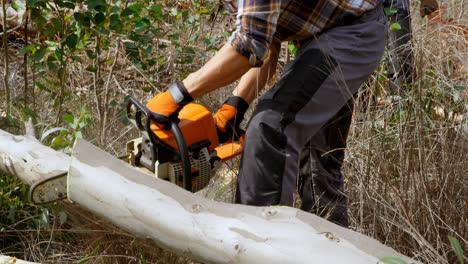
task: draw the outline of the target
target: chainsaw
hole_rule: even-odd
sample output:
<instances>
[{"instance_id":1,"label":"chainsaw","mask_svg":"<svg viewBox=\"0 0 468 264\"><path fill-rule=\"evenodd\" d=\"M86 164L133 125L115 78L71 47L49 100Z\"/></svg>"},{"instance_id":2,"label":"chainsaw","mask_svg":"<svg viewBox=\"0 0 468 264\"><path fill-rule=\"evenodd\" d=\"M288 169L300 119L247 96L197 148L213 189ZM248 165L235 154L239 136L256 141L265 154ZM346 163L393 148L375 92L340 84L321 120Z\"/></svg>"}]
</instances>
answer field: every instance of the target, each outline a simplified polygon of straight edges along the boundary
<instances>
[{"instance_id":1,"label":"chainsaw","mask_svg":"<svg viewBox=\"0 0 468 264\"><path fill-rule=\"evenodd\" d=\"M141 133L141 137L127 142L125 155L119 158L140 169L148 172L157 178L167 180L191 192L196 192L207 186L210 180L222 163L231 159L241 154L243 145L243 135L236 141L220 144L214 119L210 111L200 104L191 103L186 105L178 112L178 116L165 125L157 124L150 111L131 96L127 105L127 116L130 121ZM31 203L39 205L66 198L67 186L67 172L41 180L30 187L29 198Z\"/></svg>"},{"instance_id":2,"label":"chainsaw","mask_svg":"<svg viewBox=\"0 0 468 264\"><path fill-rule=\"evenodd\" d=\"M222 163L237 156L242 152L243 136L238 141L234 141L224 144L220 144L214 119L210 111L200 104L190 103L181 108L176 118L170 120L169 124L163 125L157 123L149 110L131 96L127 105L127 117L141 133L142 137L129 141L126 146L127 152L126 160L133 166L149 171L154 174L156 178L167 180L191 192L196 192L207 186L210 180Z\"/></svg>"}]
</instances>

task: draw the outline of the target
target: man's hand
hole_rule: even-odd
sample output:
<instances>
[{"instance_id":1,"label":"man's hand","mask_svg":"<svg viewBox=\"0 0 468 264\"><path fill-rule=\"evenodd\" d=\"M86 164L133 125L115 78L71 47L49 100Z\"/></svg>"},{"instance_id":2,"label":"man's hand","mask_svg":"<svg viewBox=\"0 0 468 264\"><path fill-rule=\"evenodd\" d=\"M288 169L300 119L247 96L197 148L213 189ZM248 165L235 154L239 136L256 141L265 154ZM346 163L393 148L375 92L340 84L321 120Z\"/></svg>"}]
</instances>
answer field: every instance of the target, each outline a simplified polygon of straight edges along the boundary
<instances>
[{"instance_id":1,"label":"man's hand","mask_svg":"<svg viewBox=\"0 0 468 264\"><path fill-rule=\"evenodd\" d=\"M244 115L248 108L248 103L240 97L236 96L231 96L218 111L214 116L215 121L217 128L219 140L220 143L223 143L231 139L238 140L242 133L244 132L240 129L240 125L243 120Z\"/></svg>"},{"instance_id":2,"label":"man's hand","mask_svg":"<svg viewBox=\"0 0 468 264\"><path fill-rule=\"evenodd\" d=\"M152 116L157 123L164 125L168 124L170 119L173 115L177 115L178 111L184 105L189 102L193 100L193 99L185 88L182 82L178 81L170 86L167 91L159 93L148 102L147 106Z\"/></svg>"}]
</instances>

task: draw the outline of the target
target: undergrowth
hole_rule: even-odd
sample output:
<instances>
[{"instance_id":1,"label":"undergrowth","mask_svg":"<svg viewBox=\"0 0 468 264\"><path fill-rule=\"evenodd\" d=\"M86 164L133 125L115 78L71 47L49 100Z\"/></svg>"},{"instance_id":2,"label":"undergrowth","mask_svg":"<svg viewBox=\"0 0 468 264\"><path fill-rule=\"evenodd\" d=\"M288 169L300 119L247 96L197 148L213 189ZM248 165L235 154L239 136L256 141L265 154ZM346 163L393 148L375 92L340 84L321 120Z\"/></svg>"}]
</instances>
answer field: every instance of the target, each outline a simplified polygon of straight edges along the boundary
<instances>
[{"instance_id":1,"label":"undergrowth","mask_svg":"<svg viewBox=\"0 0 468 264\"><path fill-rule=\"evenodd\" d=\"M74 139L83 137L117 157L124 152L126 140L139 136L126 119L124 110L129 96L145 101L177 79L182 78L205 63L226 40L232 30L232 21L217 1L107 1L101 0L55 1L27 0L27 7L36 26L25 39L23 30L11 35L9 44L10 72L9 90L1 84L0 128L16 134L24 133L24 124L29 118L33 122L36 136L41 142L58 150L68 152ZM455 237L464 253L467 245L467 177L468 167L467 120L468 108L467 39L452 25L435 25L426 19L413 19L415 66L418 76L396 95L389 93L384 63L361 91L365 94L372 94L366 102L367 106L354 121L349 137L344 171L350 203L351 228L375 238L402 253L426 263L461 263L449 237ZM27 200L27 189L20 181L0 172L0 253L16 256L23 259L48 263L191 263L191 261L156 247L151 242L140 239L65 202L42 207L31 206ZM466 4L455 1L446 1L447 11L453 22L466 25ZM215 112L231 92L228 87L197 100ZM281 66L287 61L295 47L285 45L280 61ZM226 174L236 174L237 163L224 167ZM11 108L3 107L7 92L11 95Z\"/></svg>"}]
</instances>

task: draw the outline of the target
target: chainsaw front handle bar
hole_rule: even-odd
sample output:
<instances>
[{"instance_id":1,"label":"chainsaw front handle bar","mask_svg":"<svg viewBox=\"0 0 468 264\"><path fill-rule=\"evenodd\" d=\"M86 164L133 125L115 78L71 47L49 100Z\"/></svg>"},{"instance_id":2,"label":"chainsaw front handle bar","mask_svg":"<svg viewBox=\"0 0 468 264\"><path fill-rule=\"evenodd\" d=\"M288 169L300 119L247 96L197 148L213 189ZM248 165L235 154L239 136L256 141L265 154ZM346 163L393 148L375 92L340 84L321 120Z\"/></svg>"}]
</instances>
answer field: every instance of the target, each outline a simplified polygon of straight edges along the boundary
<instances>
[{"instance_id":1,"label":"chainsaw front handle bar","mask_svg":"<svg viewBox=\"0 0 468 264\"><path fill-rule=\"evenodd\" d=\"M141 131L145 131L145 130L142 124L142 118L141 114L144 113L145 115L146 123L145 127L148 127L148 124L150 120L149 112L148 112L146 107L139 103L135 98L131 97L130 96L127 106L127 117L130 121L132 123ZM131 108L133 104L136 107L135 112L135 118L130 117L131 112Z\"/></svg>"},{"instance_id":2,"label":"chainsaw front handle bar","mask_svg":"<svg viewBox=\"0 0 468 264\"><path fill-rule=\"evenodd\" d=\"M158 136L151 130L151 121L157 123L153 115L153 112L139 102L134 98L130 96L127 106L127 118L142 132L147 134L151 142L153 148L157 143L154 138ZM170 128L173 133L177 143L179 150L183 167L183 185L185 189L191 192L192 190L191 164L190 163L189 154L184 137L178 125L178 120L169 119L169 123ZM131 116L131 108L133 104L136 107L135 112L135 116L134 120ZM142 112L145 116L146 121L144 127L142 121ZM158 138L159 141L164 144L162 140ZM168 124L162 124L166 126Z\"/></svg>"}]
</instances>

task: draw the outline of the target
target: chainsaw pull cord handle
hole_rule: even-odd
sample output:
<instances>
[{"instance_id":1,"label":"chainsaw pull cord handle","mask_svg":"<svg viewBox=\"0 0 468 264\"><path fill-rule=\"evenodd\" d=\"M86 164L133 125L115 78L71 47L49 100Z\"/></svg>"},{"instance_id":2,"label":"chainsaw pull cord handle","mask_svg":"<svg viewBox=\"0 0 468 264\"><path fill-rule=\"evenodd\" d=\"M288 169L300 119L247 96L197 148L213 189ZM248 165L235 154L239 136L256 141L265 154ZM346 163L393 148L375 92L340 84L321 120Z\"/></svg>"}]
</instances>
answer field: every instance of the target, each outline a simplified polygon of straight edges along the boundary
<instances>
[{"instance_id":1,"label":"chainsaw pull cord handle","mask_svg":"<svg viewBox=\"0 0 468 264\"><path fill-rule=\"evenodd\" d=\"M157 144L152 136L157 136L150 128L151 124L151 120L155 121L151 114L151 111L144 106L139 103L134 97L130 97L127 106L127 118L141 131L147 133L153 146ZM182 133L176 121L170 118L170 128L172 131L176 140L179 150L183 167L183 185L185 189L191 192L192 190L192 182L191 167L188 150ZM135 115L135 119L130 118L131 108L132 103L136 108ZM145 114L146 123L143 128L141 113Z\"/></svg>"}]
</instances>

